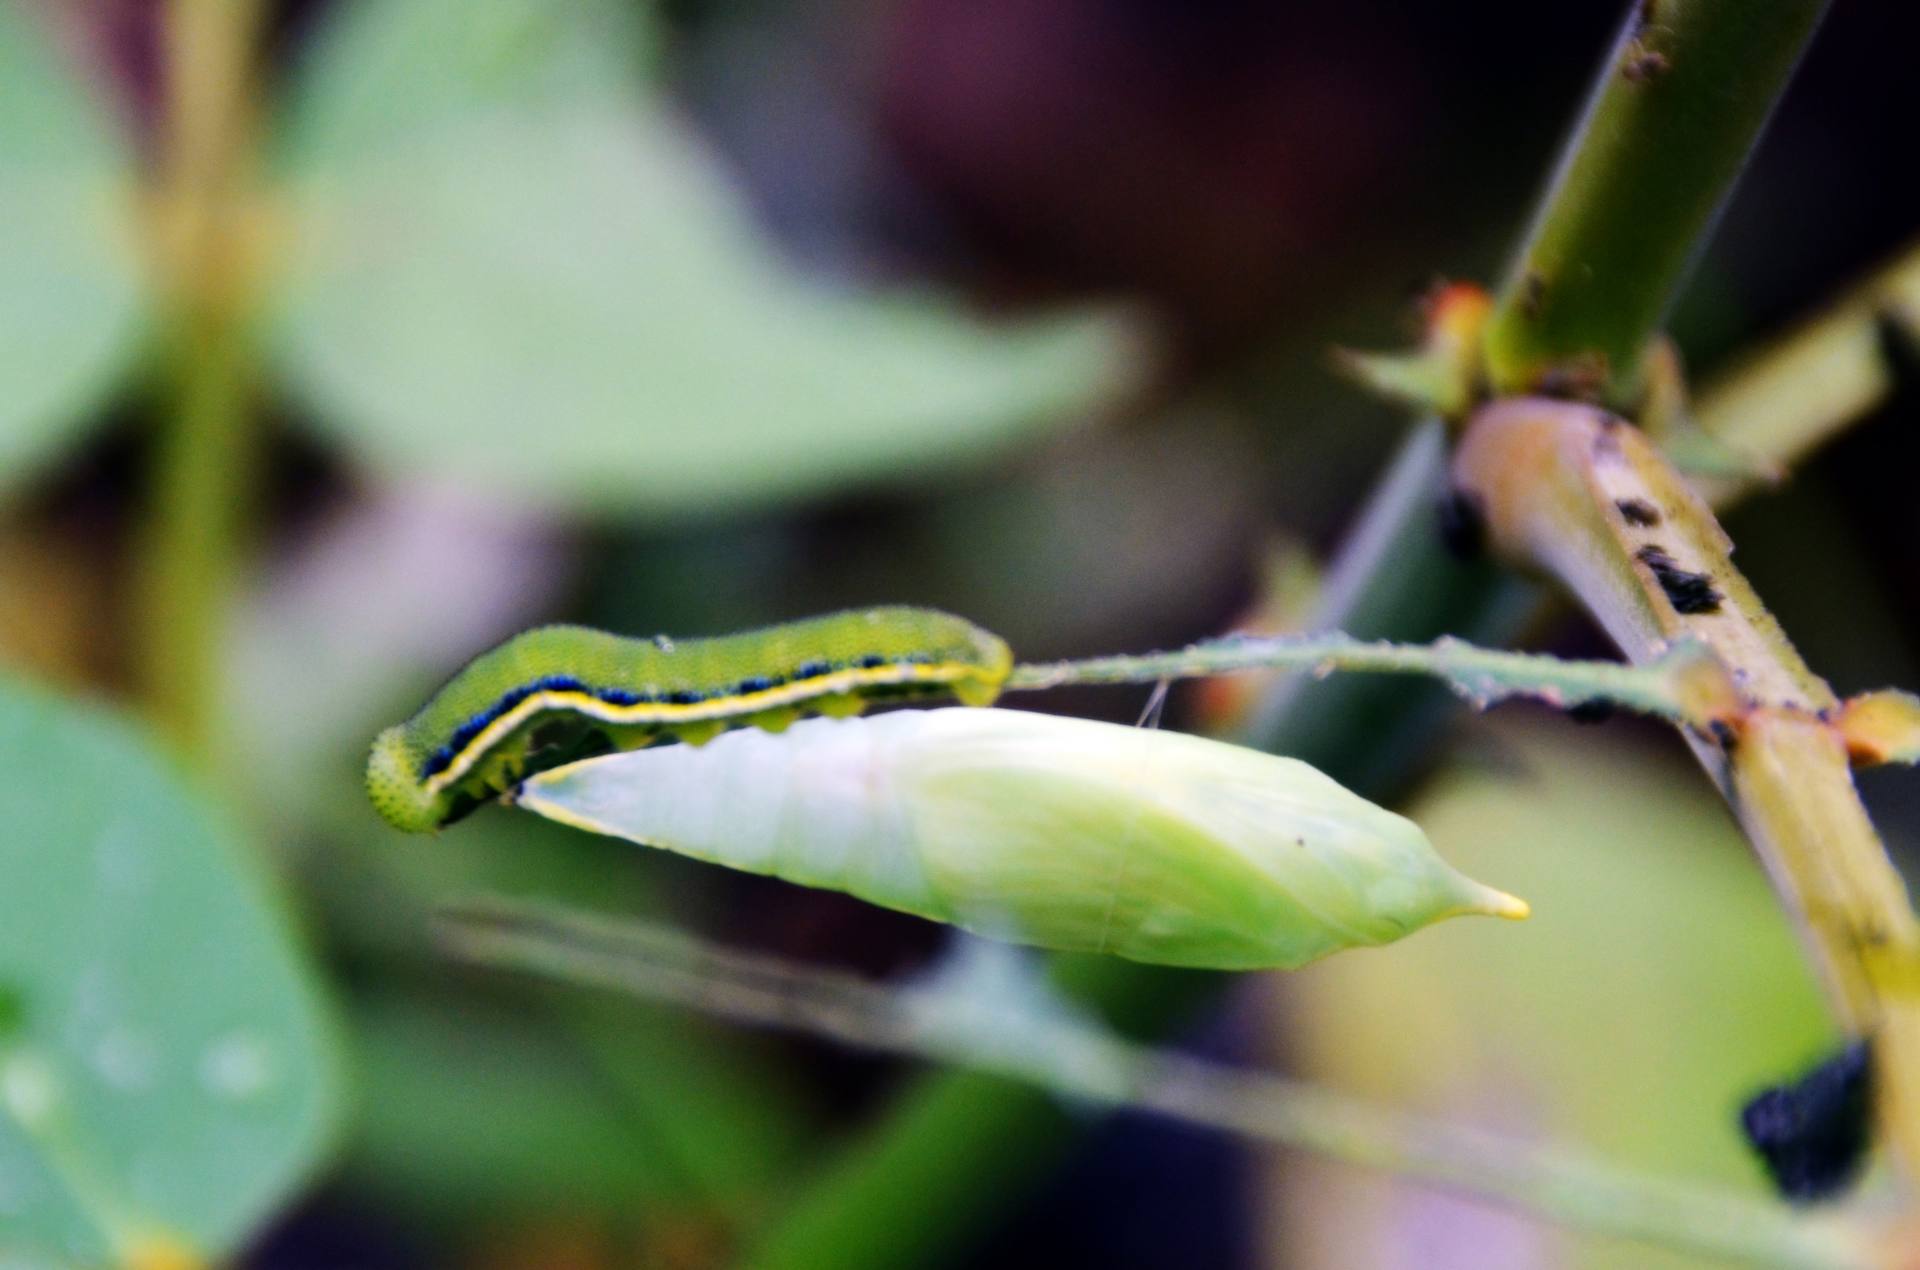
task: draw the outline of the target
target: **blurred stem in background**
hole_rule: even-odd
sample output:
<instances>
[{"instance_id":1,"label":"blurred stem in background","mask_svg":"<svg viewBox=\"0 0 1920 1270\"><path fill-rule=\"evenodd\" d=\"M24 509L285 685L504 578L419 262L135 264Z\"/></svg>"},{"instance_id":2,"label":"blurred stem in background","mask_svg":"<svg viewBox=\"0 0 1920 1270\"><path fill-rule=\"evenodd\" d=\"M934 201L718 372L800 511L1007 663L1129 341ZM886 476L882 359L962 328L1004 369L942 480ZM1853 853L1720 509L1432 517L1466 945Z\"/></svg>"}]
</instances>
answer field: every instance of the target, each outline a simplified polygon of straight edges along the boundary
<instances>
[{"instance_id":1,"label":"blurred stem in background","mask_svg":"<svg viewBox=\"0 0 1920 1270\"><path fill-rule=\"evenodd\" d=\"M1909 245L1816 317L1765 343L1713 380L1693 403L1693 414L1702 430L1765 463L1788 466L1876 407L1893 391L1898 373L1891 354L1920 339L1920 245ZM1755 479L1728 476L1695 481L1712 505L1718 506L1755 487Z\"/></svg>"},{"instance_id":2,"label":"blurred stem in background","mask_svg":"<svg viewBox=\"0 0 1920 1270\"><path fill-rule=\"evenodd\" d=\"M156 723L190 762L207 769L215 745L216 672L227 608L237 575L258 457L254 424L255 358L248 327L253 249L252 186L257 101L256 52L261 14L256 0L174 0L163 13L164 93L152 219L153 275L159 294L162 407L152 466L151 505L139 580L139 684Z\"/></svg>"},{"instance_id":3,"label":"blurred stem in background","mask_svg":"<svg viewBox=\"0 0 1920 1270\"><path fill-rule=\"evenodd\" d=\"M1612 1166L1590 1157L1389 1109L1312 1084L1123 1041L1058 1009L1057 1001L1026 1001L963 985L895 986L726 948L670 927L518 902L482 901L442 909L436 920L439 939L451 954L469 961L679 1004L748 1026L784 1028L877 1051L1001 1073L1069 1099L1147 1111L1203 1127L1401 1175L1551 1218L1572 1227L1757 1264L1826 1269L1872 1265L1870 1228L1840 1221L1809 1222L1762 1198Z\"/></svg>"},{"instance_id":4,"label":"blurred stem in background","mask_svg":"<svg viewBox=\"0 0 1920 1270\"><path fill-rule=\"evenodd\" d=\"M1822 0L1795 0L1759 10L1738 0L1635 0L1534 223L1497 317L1507 351L1496 363L1510 379L1593 348L1609 370L1629 368L1655 332L1826 7ZM887 1120L866 1131L835 1167L827 1167L746 1260L757 1266L893 1266L952 1258L968 1228L1009 1207L1066 1156L1075 1127L1049 1098L1006 1081L966 1072L929 1077L909 1091ZM1445 438L1437 422L1419 426L1333 570L1334 585L1315 626L1366 638L1426 641L1446 632L1487 643L1511 639L1532 606L1527 589L1486 565L1458 562L1439 543L1434 510L1445 479ZM1307 759L1369 798L1390 797L1419 762L1444 715L1444 688L1338 679L1280 685L1255 711L1249 741ZM1085 1000L1165 1031L1198 1007L1186 983L1165 973L1108 961L1062 976ZM1631 295L1576 284L1591 270L1624 271ZM1566 281L1550 298L1527 282L1539 259Z\"/></svg>"}]
</instances>

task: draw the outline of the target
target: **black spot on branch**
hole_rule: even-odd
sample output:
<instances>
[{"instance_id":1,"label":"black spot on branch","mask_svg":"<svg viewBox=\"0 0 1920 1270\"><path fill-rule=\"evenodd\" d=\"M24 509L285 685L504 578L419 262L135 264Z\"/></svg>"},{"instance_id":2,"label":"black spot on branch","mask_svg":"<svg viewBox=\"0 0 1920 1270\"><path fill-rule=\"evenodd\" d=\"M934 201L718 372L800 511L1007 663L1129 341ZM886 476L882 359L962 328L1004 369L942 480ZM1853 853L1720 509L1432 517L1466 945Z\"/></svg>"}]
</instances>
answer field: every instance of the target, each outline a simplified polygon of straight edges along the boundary
<instances>
[{"instance_id":1,"label":"black spot on branch","mask_svg":"<svg viewBox=\"0 0 1920 1270\"><path fill-rule=\"evenodd\" d=\"M1869 1043L1858 1039L1793 1082L1765 1090L1747 1102L1741 1113L1741 1126L1749 1143L1760 1156L1780 1195L1794 1202L1815 1202L1837 1196L1857 1177L1869 1146L1869 1114L1871 1098L1871 1067Z\"/></svg>"},{"instance_id":2,"label":"black spot on branch","mask_svg":"<svg viewBox=\"0 0 1920 1270\"><path fill-rule=\"evenodd\" d=\"M1642 0L1636 11L1631 43L1622 60L1621 72L1630 83L1646 83L1665 73L1671 66L1671 60L1652 46L1651 42L1657 33L1654 29L1658 21L1658 0Z\"/></svg>"},{"instance_id":3,"label":"black spot on branch","mask_svg":"<svg viewBox=\"0 0 1920 1270\"><path fill-rule=\"evenodd\" d=\"M1445 548L1457 558L1471 559L1484 552L1486 540L1486 515L1483 501L1478 494L1455 488L1443 497L1438 508L1438 533Z\"/></svg>"},{"instance_id":4,"label":"black spot on branch","mask_svg":"<svg viewBox=\"0 0 1920 1270\"><path fill-rule=\"evenodd\" d=\"M1616 508L1626 523L1639 527L1655 527L1663 522L1659 511L1647 501L1635 498L1629 498L1616 501Z\"/></svg>"},{"instance_id":5,"label":"black spot on branch","mask_svg":"<svg viewBox=\"0 0 1920 1270\"><path fill-rule=\"evenodd\" d=\"M1590 352L1546 367L1536 375L1533 390L1540 395L1566 400L1592 402L1599 396L1607 381L1609 373L1606 358ZM1611 428L1613 421L1610 415L1603 423Z\"/></svg>"},{"instance_id":6,"label":"black spot on branch","mask_svg":"<svg viewBox=\"0 0 1920 1270\"><path fill-rule=\"evenodd\" d=\"M1920 384L1920 335L1916 334L1913 317L1900 308L1889 308L1877 314L1875 320L1875 337L1878 350L1892 382L1891 395L1909 402Z\"/></svg>"},{"instance_id":7,"label":"black spot on branch","mask_svg":"<svg viewBox=\"0 0 1920 1270\"><path fill-rule=\"evenodd\" d=\"M1538 319L1544 306L1546 285L1545 280L1539 273L1529 271L1524 280L1520 305L1523 315L1530 320Z\"/></svg>"},{"instance_id":8,"label":"black spot on branch","mask_svg":"<svg viewBox=\"0 0 1920 1270\"><path fill-rule=\"evenodd\" d=\"M1622 74L1630 83L1643 84L1651 82L1667 72L1671 67L1670 59L1664 54L1652 49L1638 48L1628 54L1622 65Z\"/></svg>"},{"instance_id":9,"label":"black spot on branch","mask_svg":"<svg viewBox=\"0 0 1920 1270\"><path fill-rule=\"evenodd\" d=\"M1574 704L1565 710L1567 717L1578 724L1591 725L1602 723L1612 718L1615 713L1615 706L1610 702L1603 699L1592 699Z\"/></svg>"},{"instance_id":10,"label":"black spot on branch","mask_svg":"<svg viewBox=\"0 0 1920 1270\"><path fill-rule=\"evenodd\" d=\"M1657 545L1649 544L1635 553L1635 557L1651 571L1671 605L1682 615L1712 614L1719 610L1723 595L1713 586L1711 576L1682 569L1671 555Z\"/></svg>"}]
</instances>

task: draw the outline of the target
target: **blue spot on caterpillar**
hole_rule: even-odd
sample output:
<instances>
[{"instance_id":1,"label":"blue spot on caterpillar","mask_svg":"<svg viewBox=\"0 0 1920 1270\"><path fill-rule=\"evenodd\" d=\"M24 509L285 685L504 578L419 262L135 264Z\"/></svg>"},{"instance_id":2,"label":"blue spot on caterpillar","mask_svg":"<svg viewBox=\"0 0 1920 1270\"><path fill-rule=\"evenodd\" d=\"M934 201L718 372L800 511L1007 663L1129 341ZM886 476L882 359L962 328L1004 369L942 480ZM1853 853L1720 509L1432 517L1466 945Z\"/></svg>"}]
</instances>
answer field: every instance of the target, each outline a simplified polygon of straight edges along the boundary
<instances>
[{"instance_id":1,"label":"blue spot on caterpillar","mask_svg":"<svg viewBox=\"0 0 1920 1270\"><path fill-rule=\"evenodd\" d=\"M381 815L402 831L423 832L451 823L530 775L597 754L639 748L669 736L698 745L730 727L752 725L778 731L803 712L856 715L871 701L949 696L980 706L995 700L1013 665L1005 641L959 618L929 609L886 607L827 615L750 632L704 639L630 638L578 626L546 626L521 633L466 664L411 719L384 730L374 742L367 770L368 795Z\"/></svg>"}]
</instances>

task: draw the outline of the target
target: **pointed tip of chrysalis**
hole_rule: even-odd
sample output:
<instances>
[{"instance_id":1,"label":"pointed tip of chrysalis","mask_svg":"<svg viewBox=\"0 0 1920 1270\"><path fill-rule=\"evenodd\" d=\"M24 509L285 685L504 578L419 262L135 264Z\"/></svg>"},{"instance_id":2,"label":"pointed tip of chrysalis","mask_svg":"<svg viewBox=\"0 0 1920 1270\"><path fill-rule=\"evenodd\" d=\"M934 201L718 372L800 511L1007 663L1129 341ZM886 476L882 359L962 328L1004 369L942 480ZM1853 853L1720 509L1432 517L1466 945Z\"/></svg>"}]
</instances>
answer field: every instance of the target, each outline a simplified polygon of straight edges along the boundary
<instances>
[{"instance_id":1,"label":"pointed tip of chrysalis","mask_svg":"<svg viewBox=\"0 0 1920 1270\"><path fill-rule=\"evenodd\" d=\"M1488 915L1516 921L1525 920L1531 916L1531 909L1529 903L1520 897L1488 888L1490 905L1484 910Z\"/></svg>"},{"instance_id":2,"label":"pointed tip of chrysalis","mask_svg":"<svg viewBox=\"0 0 1920 1270\"><path fill-rule=\"evenodd\" d=\"M1531 916L1531 907L1526 900L1467 878L1468 894L1462 903L1452 911L1457 915L1475 915L1496 917L1514 921L1525 920Z\"/></svg>"},{"instance_id":3,"label":"pointed tip of chrysalis","mask_svg":"<svg viewBox=\"0 0 1920 1270\"><path fill-rule=\"evenodd\" d=\"M1441 867L1449 877L1441 884L1451 901L1438 911L1432 920L1460 917L1492 917L1512 921L1527 920L1531 915L1531 905L1524 899L1484 883L1442 861Z\"/></svg>"}]
</instances>

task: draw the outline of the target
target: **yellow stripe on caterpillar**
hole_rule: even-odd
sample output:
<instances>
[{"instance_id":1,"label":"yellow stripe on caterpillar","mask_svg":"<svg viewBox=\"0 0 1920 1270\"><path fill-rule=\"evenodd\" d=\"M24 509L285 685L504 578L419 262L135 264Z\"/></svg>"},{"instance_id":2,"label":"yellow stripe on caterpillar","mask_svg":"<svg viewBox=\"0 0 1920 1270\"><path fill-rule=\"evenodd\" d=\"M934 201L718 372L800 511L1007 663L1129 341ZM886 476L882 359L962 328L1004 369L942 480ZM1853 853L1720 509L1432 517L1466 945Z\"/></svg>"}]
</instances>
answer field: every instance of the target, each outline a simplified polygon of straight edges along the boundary
<instances>
[{"instance_id":1,"label":"yellow stripe on caterpillar","mask_svg":"<svg viewBox=\"0 0 1920 1270\"><path fill-rule=\"evenodd\" d=\"M369 759L367 784L374 805L395 827L418 832L447 824L532 774L579 758L648 745L666 736L697 744L732 726L786 727L802 712L855 715L872 701L946 695L980 706L994 701L1012 668L1012 655L1001 639L963 620L934 610L894 607L840 613L741 634L702 639L630 638L579 627L545 627L522 633L467 664L409 720L380 733Z\"/></svg>"},{"instance_id":2,"label":"yellow stripe on caterpillar","mask_svg":"<svg viewBox=\"0 0 1920 1270\"><path fill-rule=\"evenodd\" d=\"M966 700L967 678L979 668L962 662L927 665L897 665L871 669L847 670L754 692L734 694L688 704L656 703L614 704L579 690L551 690L538 692L487 725L447 766L425 783L429 792L436 793L458 782L478 758L535 715L552 710L567 710L611 724L626 726L666 725L735 719L781 706L803 704L824 697L849 697L857 714L864 705L858 696L860 689L914 683L953 685L956 697ZM967 704L988 704L996 693Z\"/></svg>"}]
</instances>

